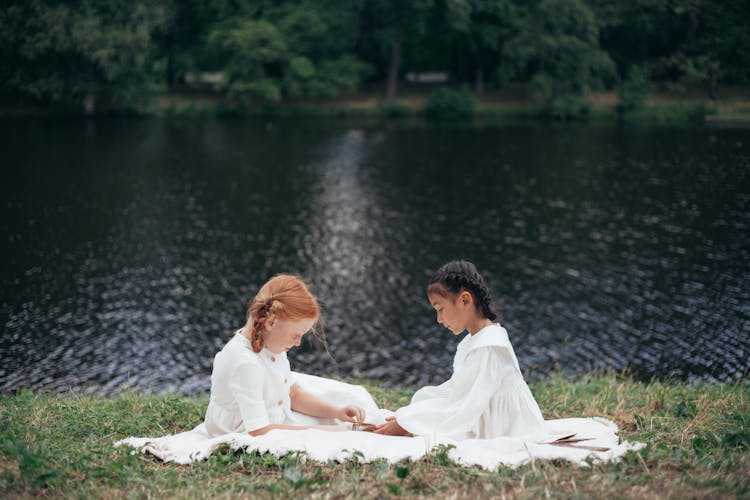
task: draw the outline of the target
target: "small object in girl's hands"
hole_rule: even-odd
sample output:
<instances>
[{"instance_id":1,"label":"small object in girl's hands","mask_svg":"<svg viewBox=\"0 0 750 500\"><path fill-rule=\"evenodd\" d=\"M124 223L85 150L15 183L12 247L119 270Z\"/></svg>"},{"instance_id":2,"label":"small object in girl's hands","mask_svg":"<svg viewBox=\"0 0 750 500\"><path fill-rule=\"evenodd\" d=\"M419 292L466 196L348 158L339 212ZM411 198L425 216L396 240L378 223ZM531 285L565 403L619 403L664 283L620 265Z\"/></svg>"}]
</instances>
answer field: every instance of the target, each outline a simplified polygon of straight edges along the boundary
<instances>
[{"instance_id":1,"label":"small object in girl's hands","mask_svg":"<svg viewBox=\"0 0 750 500\"><path fill-rule=\"evenodd\" d=\"M372 430L376 427L375 424L363 422L353 422L352 425L351 430L356 431L368 431Z\"/></svg>"}]
</instances>

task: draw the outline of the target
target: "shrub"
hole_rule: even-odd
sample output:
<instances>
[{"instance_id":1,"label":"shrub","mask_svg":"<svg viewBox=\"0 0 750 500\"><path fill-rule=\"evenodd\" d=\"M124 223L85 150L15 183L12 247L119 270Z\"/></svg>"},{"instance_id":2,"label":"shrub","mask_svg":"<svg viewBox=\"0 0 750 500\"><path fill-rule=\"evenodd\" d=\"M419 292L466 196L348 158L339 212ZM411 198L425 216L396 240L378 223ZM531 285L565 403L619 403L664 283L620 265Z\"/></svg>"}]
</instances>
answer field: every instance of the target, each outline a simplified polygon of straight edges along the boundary
<instances>
[{"instance_id":1,"label":"shrub","mask_svg":"<svg viewBox=\"0 0 750 500\"><path fill-rule=\"evenodd\" d=\"M649 75L647 70L640 66L631 66L628 72L628 77L622 81L617 90L619 101L617 109L621 112L633 110L641 107L645 98L650 90Z\"/></svg>"},{"instance_id":2,"label":"shrub","mask_svg":"<svg viewBox=\"0 0 750 500\"><path fill-rule=\"evenodd\" d=\"M382 104L378 110L380 115L391 118L403 117L410 114L410 110L408 106L401 104Z\"/></svg>"},{"instance_id":3,"label":"shrub","mask_svg":"<svg viewBox=\"0 0 750 500\"><path fill-rule=\"evenodd\" d=\"M465 89L455 91L443 88L433 93L426 104L425 111L428 116L441 118L450 117L467 117L473 114L475 102L474 97L471 92Z\"/></svg>"},{"instance_id":4,"label":"shrub","mask_svg":"<svg viewBox=\"0 0 750 500\"><path fill-rule=\"evenodd\" d=\"M556 96L551 102L547 111L549 117L555 120L585 120L590 116L591 106L583 96L571 94Z\"/></svg>"},{"instance_id":5,"label":"shrub","mask_svg":"<svg viewBox=\"0 0 750 500\"><path fill-rule=\"evenodd\" d=\"M591 110L590 105L579 91L569 89L565 90L564 85L560 85L558 81L544 73L539 73L530 80L529 88L533 102L537 108L540 115L549 119L566 121L571 120L584 120L588 118Z\"/></svg>"}]
</instances>

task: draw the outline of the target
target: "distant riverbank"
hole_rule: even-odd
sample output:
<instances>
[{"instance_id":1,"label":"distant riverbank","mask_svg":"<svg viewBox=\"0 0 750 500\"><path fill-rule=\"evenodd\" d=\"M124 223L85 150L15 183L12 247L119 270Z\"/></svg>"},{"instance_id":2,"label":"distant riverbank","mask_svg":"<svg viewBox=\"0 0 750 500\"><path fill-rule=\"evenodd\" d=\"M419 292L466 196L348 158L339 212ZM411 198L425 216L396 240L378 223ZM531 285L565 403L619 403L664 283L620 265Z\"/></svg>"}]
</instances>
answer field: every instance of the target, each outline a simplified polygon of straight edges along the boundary
<instances>
[{"instance_id":1,"label":"distant riverbank","mask_svg":"<svg viewBox=\"0 0 750 500\"><path fill-rule=\"evenodd\" d=\"M98 107L97 114L169 117L206 117L257 116L273 118L282 117L352 117L370 119L424 117L442 119L462 119L471 118L492 122L551 120L606 122L620 121L645 124L676 124L713 122L750 123L750 90L743 87L728 87L721 92L716 100L709 99L703 90L698 88L678 91L662 89L652 91L639 106L625 110L620 105L616 92L591 92L575 103L576 109L556 114L534 102L523 86L513 86L497 91L489 91L479 95L460 90L448 91L467 94L472 102L460 109L452 109L450 102L441 110L431 106L431 100L438 90L406 86L394 103L385 104L379 89L370 88L331 99L303 99L283 101L279 103L237 102L213 92L186 89L152 95L138 104L123 108L111 105ZM0 116L84 114L84 108L40 105L5 96L0 105Z\"/></svg>"},{"instance_id":2,"label":"distant riverbank","mask_svg":"<svg viewBox=\"0 0 750 500\"><path fill-rule=\"evenodd\" d=\"M745 472L750 469L750 386L745 379L734 383L690 386L680 382L654 381L645 385L614 373L585 375L571 380L555 374L531 386L546 417L603 416L616 421L623 439L647 442L647 447L615 464L597 464L584 468L560 462L535 462L514 470L504 468L492 473L475 468L462 468L449 461L443 449L416 463L405 462L391 467L384 463L356 464L356 458L343 464L304 462L295 454L280 459L267 455L222 452L191 466L164 464L149 456L131 455L129 449L112 447L113 441L131 435L153 436L188 430L202 420L206 397L190 398L167 394L159 396L128 393L110 399L77 393L59 395L37 394L25 390L13 395L0 395L0 490L7 497L32 496L106 497L119 496L178 497L257 496L264 498L316 495L357 498L379 498L395 494L426 496L506 496L536 498L550 494L601 498L622 497L743 497L750 494L750 480ZM395 408L408 402L412 390L384 388L376 382L363 382L381 407Z\"/></svg>"}]
</instances>

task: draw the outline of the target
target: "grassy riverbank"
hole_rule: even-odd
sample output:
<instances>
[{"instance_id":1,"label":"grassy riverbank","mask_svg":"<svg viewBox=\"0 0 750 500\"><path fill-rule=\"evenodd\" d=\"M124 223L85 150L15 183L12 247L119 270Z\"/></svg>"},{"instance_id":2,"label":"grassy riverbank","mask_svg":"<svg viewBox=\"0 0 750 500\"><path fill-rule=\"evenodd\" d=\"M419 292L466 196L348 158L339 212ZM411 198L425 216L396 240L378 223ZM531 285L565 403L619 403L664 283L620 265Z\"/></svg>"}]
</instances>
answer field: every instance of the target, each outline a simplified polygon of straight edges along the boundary
<instances>
[{"instance_id":1,"label":"grassy riverbank","mask_svg":"<svg viewBox=\"0 0 750 500\"><path fill-rule=\"evenodd\" d=\"M416 463L359 465L353 461L341 464L301 463L295 455L280 459L265 455L219 452L206 461L189 466L166 465L149 456L131 455L128 449L111 447L114 440L131 435L159 435L188 429L201 420L207 399L174 396L148 396L131 393L112 398L77 395L36 395L27 391L0 397L0 494L4 497L57 496L82 497L222 497L251 496L379 497L393 495L420 496L458 496L583 497L747 497L750 493L750 385L747 381L706 386L689 386L675 382L640 383L612 374L585 376L570 382L557 375L531 386L547 418L602 415L619 423L622 438L647 442L649 446L615 464L595 464L584 469L561 462L535 462L514 470L503 468L495 472L454 466L439 452ZM393 408L407 402L412 391L385 388L366 382L379 404Z\"/></svg>"},{"instance_id":2,"label":"grassy riverbank","mask_svg":"<svg viewBox=\"0 0 750 500\"><path fill-rule=\"evenodd\" d=\"M229 100L218 93L185 89L152 96L141 103L124 109L100 108L97 112L104 114L186 118L252 116L274 119L286 117L311 118L337 118L380 119L436 117L429 112L430 97L434 95L435 89L404 85L395 104L383 105L381 88L370 87L331 99L305 99L289 100L278 104L244 103ZM708 99L704 88L683 88L679 90L655 88L644 99L640 106L623 112L618 111L619 99L615 91L589 93L582 100L583 111L561 110L563 114L572 113L567 119L604 123L619 122L649 125L676 125L708 122L750 124L750 90L744 87L723 87L716 101ZM549 112L534 104L524 85L510 85L500 90L487 91L480 96L473 95L471 109L463 116L452 115L450 110L440 119L473 118L479 122L496 123L565 119L558 116L550 116ZM20 102L11 96L4 96L0 101L0 116L82 115L82 108L72 106L62 107Z\"/></svg>"},{"instance_id":3,"label":"grassy riverbank","mask_svg":"<svg viewBox=\"0 0 750 500\"><path fill-rule=\"evenodd\" d=\"M488 92L480 96L474 96L472 110L465 116L446 115L437 117L441 119L472 118L480 122L499 123L525 121L568 120L600 123L617 122L658 125L703 123L709 117L750 123L750 93L740 88L732 88L714 102L708 99L701 90L695 89L681 93L654 91L644 101L640 107L624 112L618 112L619 101L615 92L591 93L582 100L585 110L578 112L567 110L573 114L565 118L550 116L548 111L534 104L523 87L511 87L502 91ZM365 90L329 100L300 100L271 105L239 105L209 94L177 93L161 95L139 111L143 115L184 117L205 116L260 116L269 118L286 117L349 117L370 119L430 117L429 104L432 91L406 87L394 104L384 105L380 93L373 90Z\"/></svg>"}]
</instances>

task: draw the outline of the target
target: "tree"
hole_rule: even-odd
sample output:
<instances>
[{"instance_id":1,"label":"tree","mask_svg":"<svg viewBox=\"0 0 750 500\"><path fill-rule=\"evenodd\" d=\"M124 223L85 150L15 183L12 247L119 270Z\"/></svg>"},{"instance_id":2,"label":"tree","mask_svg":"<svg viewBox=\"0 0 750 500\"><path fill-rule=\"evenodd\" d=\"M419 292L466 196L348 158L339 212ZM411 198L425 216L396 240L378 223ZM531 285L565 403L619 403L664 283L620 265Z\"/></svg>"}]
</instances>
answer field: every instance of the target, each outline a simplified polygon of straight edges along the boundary
<instances>
[{"instance_id":1,"label":"tree","mask_svg":"<svg viewBox=\"0 0 750 500\"><path fill-rule=\"evenodd\" d=\"M282 82L285 93L290 96L333 97L344 91L354 89L360 82L361 78L369 69L367 65L355 57L354 50L358 34L356 28L363 4L363 0L309 0L305 2L296 1L284 4L279 8L271 11L271 15L282 31L291 49L291 57Z\"/></svg>"},{"instance_id":2,"label":"tree","mask_svg":"<svg viewBox=\"0 0 750 500\"><path fill-rule=\"evenodd\" d=\"M602 46L611 56L617 65L619 75L624 76L630 67L642 67L650 73L653 80L678 82L687 81L708 83L709 95L715 98L719 80L741 83L750 80L750 0L634 0L630 2L611 2L607 0L590 0L600 23Z\"/></svg>"},{"instance_id":3,"label":"tree","mask_svg":"<svg viewBox=\"0 0 750 500\"><path fill-rule=\"evenodd\" d=\"M461 79L467 77L474 80L476 93L480 95L484 91L485 77L498 68L502 60L502 52L506 42L518 32L520 14L520 8L511 0L453 0L445 3L447 23L453 36L453 55L451 63L452 73Z\"/></svg>"},{"instance_id":4,"label":"tree","mask_svg":"<svg viewBox=\"0 0 750 500\"><path fill-rule=\"evenodd\" d=\"M282 34L276 26L266 20L254 20L250 18L233 19L215 28L209 35L209 44L215 48L217 52L224 53L226 61L222 68L224 75L218 88L228 90L230 97L258 96L267 101L275 102L281 99L281 90L277 81L280 74L282 64L287 60L287 46Z\"/></svg>"},{"instance_id":5,"label":"tree","mask_svg":"<svg viewBox=\"0 0 750 500\"><path fill-rule=\"evenodd\" d=\"M440 52L440 48L425 42L426 35L430 30L439 32L440 26L434 25L432 17L436 11L436 0L372 0L366 2L360 18L360 38L357 45L357 53L360 58L371 63L376 77L385 79L384 103L394 104L398 93L398 84L401 74L401 69L404 65L419 64L420 56L427 52L431 54ZM441 55L444 61L444 50Z\"/></svg>"},{"instance_id":6,"label":"tree","mask_svg":"<svg viewBox=\"0 0 750 500\"><path fill-rule=\"evenodd\" d=\"M581 96L590 89L599 88L605 83L614 79L615 67L609 56L599 48L597 23L594 13L580 0L541 0L530 13L520 33L508 44L506 56L516 77L529 78L533 98L549 112L560 117L586 112Z\"/></svg>"},{"instance_id":7,"label":"tree","mask_svg":"<svg viewBox=\"0 0 750 500\"><path fill-rule=\"evenodd\" d=\"M693 35L686 38L675 52L676 56L682 63L679 67L680 77L686 79L707 84L708 94L711 99L716 99L720 80L739 83L747 83L750 79L750 1L713 0L698 0L691 2L685 0L677 5L682 7L682 3L688 4L679 13L688 12L696 27Z\"/></svg>"},{"instance_id":8,"label":"tree","mask_svg":"<svg viewBox=\"0 0 750 500\"><path fill-rule=\"evenodd\" d=\"M5 7L0 13L0 44L4 48L0 72L6 87L47 102L64 103L82 103L87 113L95 112L97 102L108 102L128 106L140 102L163 82L164 62L156 51L153 41L154 34L166 25L168 17L167 9L149 2L136 1L127 3L117 0L62 2L30 0Z\"/></svg>"},{"instance_id":9,"label":"tree","mask_svg":"<svg viewBox=\"0 0 750 500\"><path fill-rule=\"evenodd\" d=\"M353 46L357 38L342 34L345 23L349 25L358 14L358 3L341 0L329 0L325 9L320 2L309 0L304 2L289 2L262 9L253 16L234 17L217 23L209 33L208 44L217 56L224 78L217 88L228 91L230 97L246 100L256 98L266 102L279 102L284 97L310 96L315 97L334 96L345 90L354 89L368 67L353 56Z\"/></svg>"},{"instance_id":10,"label":"tree","mask_svg":"<svg viewBox=\"0 0 750 500\"><path fill-rule=\"evenodd\" d=\"M166 77L168 85L175 87L185 83L189 74L195 75L202 70L214 70L214 55L208 47L207 38L209 31L216 23L233 17L244 16L253 16L260 8L256 1L251 5L245 5L246 2L233 2L225 0L162 0L163 5L171 13L168 24L155 40L166 60Z\"/></svg>"},{"instance_id":11,"label":"tree","mask_svg":"<svg viewBox=\"0 0 750 500\"><path fill-rule=\"evenodd\" d=\"M394 19L393 34L388 72L386 83L385 99L384 100L386 104L394 104L397 96L397 84L401 62L402 48L404 33L404 5L402 0L394 0Z\"/></svg>"},{"instance_id":12,"label":"tree","mask_svg":"<svg viewBox=\"0 0 750 500\"><path fill-rule=\"evenodd\" d=\"M661 58L669 56L675 52L686 33L695 29L689 26L688 19L675 14L672 0L634 0L626 2L613 2L609 0L589 0L589 4L596 17L600 35L600 45L610 56L615 63L619 75L624 76L631 66L646 66Z\"/></svg>"}]
</instances>

